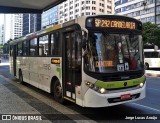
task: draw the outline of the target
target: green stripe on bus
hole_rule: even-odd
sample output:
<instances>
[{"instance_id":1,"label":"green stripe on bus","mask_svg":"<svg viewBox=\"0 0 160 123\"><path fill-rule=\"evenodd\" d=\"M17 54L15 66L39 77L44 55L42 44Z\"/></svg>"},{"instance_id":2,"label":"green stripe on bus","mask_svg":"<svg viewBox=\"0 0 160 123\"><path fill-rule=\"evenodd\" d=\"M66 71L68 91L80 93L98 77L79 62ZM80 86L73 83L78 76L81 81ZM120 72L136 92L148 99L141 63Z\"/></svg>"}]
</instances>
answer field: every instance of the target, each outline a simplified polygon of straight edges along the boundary
<instances>
[{"instance_id":1,"label":"green stripe on bus","mask_svg":"<svg viewBox=\"0 0 160 123\"><path fill-rule=\"evenodd\" d=\"M61 78L61 68L57 68L56 70L59 74L59 78Z\"/></svg>"},{"instance_id":2,"label":"green stripe on bus","mask_svg":"<svg viewBox=\"0 0 160 123\"><path fill-rule=\"evenodd\" d=\"M121 88L133 86L139 85L140 83L144 83L145 81L145 76L143 76L143 77L135 79L129 80L120 81L110 82L106 82L100 81L98 80L95 84L96 86L107 89L112 89ZM127 82L127 84L125 87L124 83Z\"/></svg>"}]
</instances>

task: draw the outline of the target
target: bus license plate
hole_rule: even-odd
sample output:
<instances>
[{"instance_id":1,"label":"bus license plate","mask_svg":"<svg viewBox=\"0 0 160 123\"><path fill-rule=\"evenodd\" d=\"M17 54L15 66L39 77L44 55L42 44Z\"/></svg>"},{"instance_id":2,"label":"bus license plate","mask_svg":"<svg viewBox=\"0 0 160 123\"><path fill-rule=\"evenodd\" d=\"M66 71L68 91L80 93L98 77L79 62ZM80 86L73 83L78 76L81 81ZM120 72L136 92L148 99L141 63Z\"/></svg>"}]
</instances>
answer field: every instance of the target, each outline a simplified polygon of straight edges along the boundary
<instances>
[{"instance_id":1,"label":"bus license plate","mask_svg":"<svg viewBox=\"0 0 160 123\"><path fill-rule=\"evenodd\" d=\"M131 98L131 94L123 94L125 95L121 95L121 100L127 100Z\"/></svg>"}]
</instances>

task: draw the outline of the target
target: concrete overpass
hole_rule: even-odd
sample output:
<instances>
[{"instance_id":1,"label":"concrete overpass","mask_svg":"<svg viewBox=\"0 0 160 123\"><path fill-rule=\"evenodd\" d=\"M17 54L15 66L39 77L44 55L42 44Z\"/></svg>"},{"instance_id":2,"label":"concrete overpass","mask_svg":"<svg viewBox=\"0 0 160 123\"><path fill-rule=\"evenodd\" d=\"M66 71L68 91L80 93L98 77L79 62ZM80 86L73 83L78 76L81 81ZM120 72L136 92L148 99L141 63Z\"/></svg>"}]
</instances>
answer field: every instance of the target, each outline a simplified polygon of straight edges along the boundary
<instances>
[{"instance_id":1,"label":"concrete overpass","mask_svg":"<svg viewBox=\"0 0 160 123\"><path fill-rule=\"evenodd\" d=\"M67 0L0 0L0 13L41 13L46 10L47 10Z\"/></svg>"}]
</instances>

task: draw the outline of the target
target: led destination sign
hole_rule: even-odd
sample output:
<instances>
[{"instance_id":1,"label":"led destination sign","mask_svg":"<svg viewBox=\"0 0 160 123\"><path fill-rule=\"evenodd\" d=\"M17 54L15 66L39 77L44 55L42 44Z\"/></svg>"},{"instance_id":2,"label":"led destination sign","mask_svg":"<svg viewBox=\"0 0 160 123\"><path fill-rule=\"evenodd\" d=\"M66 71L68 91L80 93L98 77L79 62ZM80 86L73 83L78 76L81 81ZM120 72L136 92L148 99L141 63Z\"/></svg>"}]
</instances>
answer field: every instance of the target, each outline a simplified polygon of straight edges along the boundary
<instances>
[{"instance_id":1,"label":"led destination sign","mask_svg":"<svg viewBox=\"0 0 160 123\"><path fill-rule=\"evenodd\" d=\"M132 21L119 20L113 19L108 19L96 18L95 21L95 27L108 28L112 28L127 29L136 29L137 27L136 23Z\"/></svg>"}]
</instances>

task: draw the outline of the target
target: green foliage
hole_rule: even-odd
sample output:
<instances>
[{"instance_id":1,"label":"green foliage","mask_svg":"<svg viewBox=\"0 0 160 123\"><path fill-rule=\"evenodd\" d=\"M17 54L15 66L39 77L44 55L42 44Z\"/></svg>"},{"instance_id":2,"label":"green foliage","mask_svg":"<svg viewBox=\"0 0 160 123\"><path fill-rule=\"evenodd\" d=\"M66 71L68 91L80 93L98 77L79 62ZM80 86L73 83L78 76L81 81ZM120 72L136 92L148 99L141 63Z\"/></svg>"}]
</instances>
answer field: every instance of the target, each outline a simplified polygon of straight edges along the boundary
<instances>
[{"instance_id":1,"label":"green foliage","mask_svg":"<svg viewBox=\"0 0 160 123\"><path fill-rule=\"evenodd\" d=\"M144 44L148 44L147 43L156 45L160 47L160 26L159 28L157 24L153 24L149 22L146 23L144 23L143 26L143 38Z\"/></svg>"},{"instance_id":2,"label":"green foliage","mask_svg":"<svg viewBox=\"0 0 160 123\"><path fill-rule=\"evenodd\" d=\"M0 44L0 48L3 48L3 46L4 45Z\"/></svg>"}]
</instances>

